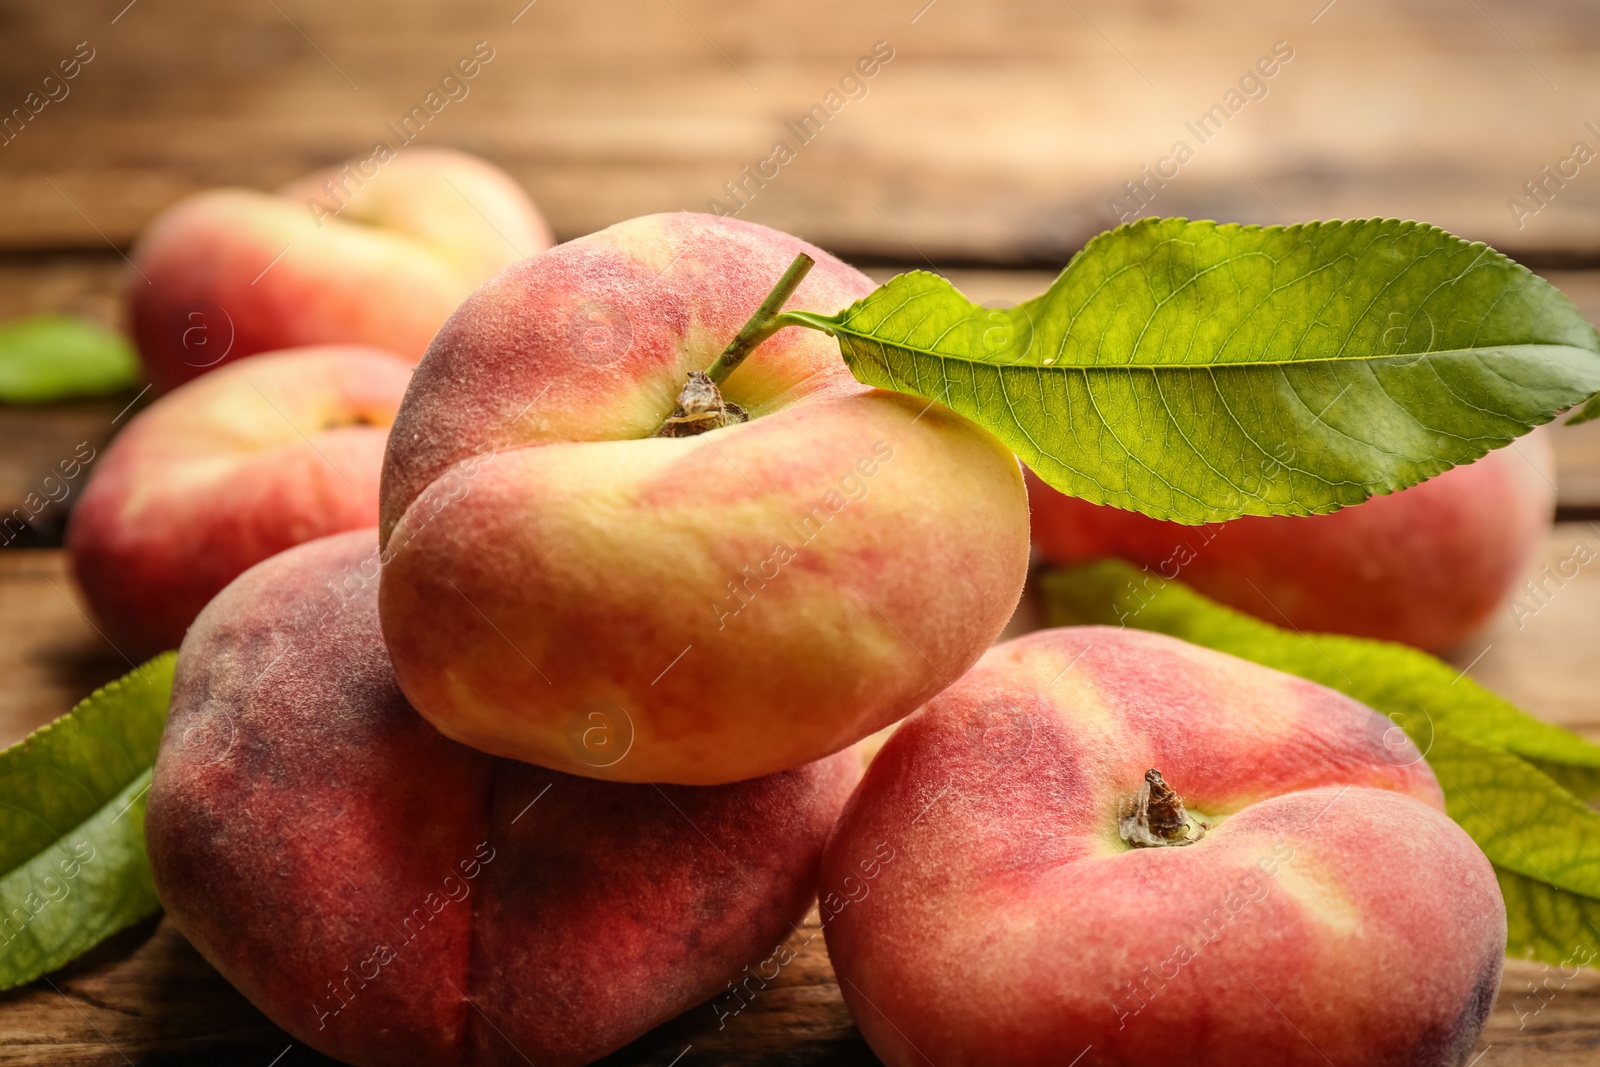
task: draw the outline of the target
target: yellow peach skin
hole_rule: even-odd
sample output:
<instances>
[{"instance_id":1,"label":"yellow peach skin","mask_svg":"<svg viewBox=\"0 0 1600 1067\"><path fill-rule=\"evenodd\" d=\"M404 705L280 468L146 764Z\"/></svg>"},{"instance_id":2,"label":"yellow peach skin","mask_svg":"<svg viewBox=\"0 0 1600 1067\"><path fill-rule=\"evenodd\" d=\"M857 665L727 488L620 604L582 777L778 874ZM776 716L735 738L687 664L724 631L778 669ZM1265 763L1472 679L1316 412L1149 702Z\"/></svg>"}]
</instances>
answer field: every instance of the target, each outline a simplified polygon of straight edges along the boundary
<instances>
[{"instance_id":1,"label":"yellow peach skin","mask_svg":"<svg viewBox=\"0 0 1600 1067\"><path fill-rule=\"evenodd\" d=\"M185 385L134 417L98 463L69 524L67 542L73 570L105 635L127 656L141 658L178 645L189 625L209 599L250 566L296 544L325 535L372 525L377 515L379 478L386 435L410 378L409 368L391 352L353 346L326 346L262 355Z\"/></svg>"},{"instance_id":2,"label":"yellow peach skin","mask_svg":"<svg viewBox=\"0 0 1600 1067\"><path fill-rule=\"evenodd\" d=\"M390 439L383 482L381 620L400 684L417 709L447 735L483 750L601 779L707 784L746 779L800 765L843 748L904 715L962 674L1001 630L1020 594L1027 560L1027 507L1018 463L991 435L936 404L867 388L851 378L831 337L794 328L776 333L725 381L724 397L750 414L751 421L686 438L655 438L689 372L707 367L802 250L818 261L788 306L834 313L874 288L862 274L796 238L737 220L683 213L635 219L520 263L477 292L448 321L419 367Z\"/></svg>"},{"instance_id":3,"label":"yellow peach skin","mask_svg":"<svg viewBox=\"0 0 1600 1067\"><path fill-rule=\"evenodd\" d=\"M386 162L362 160L306 176L274 194L242 189L217 189L183 200L156 219L135 247L129 289L134 333L149 379L163 392L226 361L276 349L330 343L352 343L387 348L414 364L449 313L476 287L513 262L548 248L553 241L543 217L509 176L482 160L452 150L415 148L400 151Z\"/></svg>"}]
</instances>

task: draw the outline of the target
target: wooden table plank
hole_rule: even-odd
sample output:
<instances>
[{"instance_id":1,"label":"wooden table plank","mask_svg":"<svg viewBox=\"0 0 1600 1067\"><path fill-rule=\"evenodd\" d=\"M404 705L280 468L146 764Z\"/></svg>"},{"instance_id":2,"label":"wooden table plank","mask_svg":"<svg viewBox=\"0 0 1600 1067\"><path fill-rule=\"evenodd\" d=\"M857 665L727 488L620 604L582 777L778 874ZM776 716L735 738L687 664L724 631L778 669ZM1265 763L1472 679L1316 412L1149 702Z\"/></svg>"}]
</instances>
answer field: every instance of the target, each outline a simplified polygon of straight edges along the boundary
<instances>
[{"instance_id":1,"label":"wooden table plank","mask_svg":"<svg viewBox=\"0 0 1600 1067\"><path fill-rule=\"evenodd\" d=\"M0 749L9 746L68 710L99 686L133 669L130 663L100 635L88 617L83 599L68 571L65 553L57 549L0 549L0 680Z\"/></svg>"},{"instance_id":2,"label":"wooden table plank","mask_svg":"<svg viewBox=\"0 0 1600 1067\"><path fill-rule=\"evenodd\" d=\"M1220 7L1205 0L1003 0L924 0L642 4L611 0L574 4L481 0L400 8L374 0L237 5L226 0L169 0L132 5L31 4L13 13L0 40L0 107L16 107L81 40L95 51L62 100L46 105L2 150L0 247L31 248L125 244L160 207L195 188L226 182L268 188L309 167L365 152L480 39L495 52L466 95L431 118L416 143L461 146L501 162L528 185L566 238L648 211L701 209L784 139L797 156L754 194L744 216L795 231L844 252L883 258L1054 263L1117 218L1107 203L1184 141L1196 154L1153 194L1152 211L1248 221L1379 215L1426 218L1466 235L1541 256L1600 256L1600 179L1581 166L1536 214L1519 218L1507 205L1582 140L1598 148L1600 22L1588 0L1519 5L1506 0L1398 0L1392 3L1246 0ZM895 58L807 144L788 131L881 39ZM1258 98L1228 113L1225 96L1281 40L1294 50ZM1202 141L1188 128L1219 103L1228 117Z\"/></svg>"},{"instance_id":3,"label":"wooden table plank","mask_svg":"<svg viewBox=\"0 0 1600 1067\"><path fill-rule=\"evenodd\" d=\"M164 919L132 929L46 980L0 995L0 1067L125 1067L174 1067L225 1062L296 1067L336 1064L281 1032L228 985ZM794 959L734 1017L726 1019L709 1004L701 1004L600 1062L611 1067L640 1067L778 1064L859 1067L878 1063L855 1028L832 971L815 911L786 944ZM1494 1050L1492 1063L1509 1067L1591 1067L1600 1048L1600 972L1507 960L1504 980L1477 1050Z\"/></svg>"},{"instance_id":4,"label":"wooden table plank","mask_svg":"<svg viewBox=\"0 0 1600 1067\"><path fill-rule=\"evenodd\" d=\"M0 996L0 1067L126 1067L169 1067L221 1063L306 1067L336 1064L275 1027L217 974L167 921L130 930L47 980ZM701 1004L600 1062L608 1067L699 1067L768 1064L862 1067L878 1063L853 1024L832 971L815 910L786 945L795 958L735 1016L726 1020L709 1004ZM1591 1067L1600 1051L1600 972L1507 960L1504 979L1477 1052L1494 1051L1483 1067Z\"/></svg>"},{"instance_id":5,"label":"wooden table plank","mask_svg":"<svg viewBox=\"0 0 1600 1067\"><path fill-rule=\"evenodd\" d=\"M305 1047L269 1022L210 967L165 919L131 930L45 981L0 996L0 1067L124 1067L130 1061L142 1067L227 1063L303 1067L337 1063ZM726 1018L708 1003L696 1007L600 1062L611 1067L661 1067L683 1052L681 1067L757 1063L865 1065L877 1063L855 1028L832 973L815 910L786 944L795 958L737 1014Z\"/></svg>"}]
</instances>

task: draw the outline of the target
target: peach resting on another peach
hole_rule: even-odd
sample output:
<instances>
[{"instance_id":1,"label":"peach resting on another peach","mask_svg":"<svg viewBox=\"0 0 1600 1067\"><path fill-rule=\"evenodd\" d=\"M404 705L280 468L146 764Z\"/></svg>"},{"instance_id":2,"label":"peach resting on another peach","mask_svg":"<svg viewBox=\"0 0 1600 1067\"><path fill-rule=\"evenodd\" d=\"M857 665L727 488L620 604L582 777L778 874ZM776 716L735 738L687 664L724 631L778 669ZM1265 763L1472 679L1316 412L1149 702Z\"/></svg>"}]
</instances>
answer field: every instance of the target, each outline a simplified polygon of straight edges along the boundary
<instances>
[{"instance_id":1,"label":"peach resting on another peach","mask_svg":"<svg viewBox=\"0 0 1600 1067\"><path fill-rule=\"evenodd\" d=\"M635 219L557 247L505 271L464 303L436 336L397 418L384 465L380 615L398 679L414 706L448 736L484 750L576 773L621 780L713 784L773 773L842 749L911 711L973 664L1011 616L1027 572L1027 505L1016 458L989 433L938 404L866 387L852 377L833 338L807 329L781 329L724 381L722 395L751 419L688 437L655 437L692 372L707 368L801 252L817 261L789 306L833 314L874 289L866 276L799 238L735 219L677 212ZM593 710L630 719L637 731L629 759L614 763L577 759L570 743ZM470 491L442 511L425 502L440 478L470 478Z\"/></svg>"}]
</instances>

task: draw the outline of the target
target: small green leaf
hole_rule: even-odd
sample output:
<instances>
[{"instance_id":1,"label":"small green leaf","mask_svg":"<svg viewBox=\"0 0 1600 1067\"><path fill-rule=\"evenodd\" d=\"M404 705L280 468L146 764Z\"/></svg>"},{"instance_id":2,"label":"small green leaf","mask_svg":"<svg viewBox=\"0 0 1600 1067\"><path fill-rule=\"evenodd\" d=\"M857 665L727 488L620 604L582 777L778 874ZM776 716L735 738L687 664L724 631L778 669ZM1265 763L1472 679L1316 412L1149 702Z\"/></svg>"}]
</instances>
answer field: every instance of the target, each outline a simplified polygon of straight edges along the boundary
<instances>
[{"instance_id":1,"label":"small green leaf","mask_svg":"<svg viewBox=\"0 0 1600 1067\"><path fill-rule=\"evenodd\" d=\"M1372 219L1268 228L1153 218L1097 236L1071 261L1046 294L1004 311L975 306L942 278L922 271L901 275L836 316L787 311L779 320L833 333L852 372L864 383L937 400L989 429L1046 481L1067 494L1186 523L1216 522L1246 514L1318 514L1406 487L1480 456L1600 393L1600 336L1561 292L1497 252L1423 224Z\"/></svg>"},{"instance_id":2,"label":"small green leaf","mask_svg":"<svg viewBox=\"0 0 1600 1067\"><path fill-rule=\"evenodd\" d=\"M165 653L97 691L70 712L0 754L0 990L27 983L59 966L159 908L145 850L143 828L145 798L169 703L175 653Z\"/></svg>"},{"instance_id":3,"label":"small green leaf","mask_svg":"<svg viewBox=\"0 0 1600 1067\"><path fill-rule=\"evenodd\" d=\"M1600 777L1600 746L1531 717L1433 657L1401 645L1336 635L1290 632L1217 604L1179 582L1168 581L1120 561L1102 561L1046 574L1043 581L1050 625L1118 624L1163 633L1316 681L1345 693L1390 717L1422 749L1444 792L1448 814L1471 835L1495 867L1508 906L1510 952L1561 964L1600 937L1591 920L1600 919L1600 816L1564 785L1568 782L1589 787Z\"/></svg>"},{"instance_id":4,"label":"small green leaf","mask_svg":"<svg viewBox=\"0 0 1600 1067\"><path fill-rule=\"evenodd\" d=\"M86 320L50 315L21 319L0 326L0 403L39 403L112 394L129 388L139 381L139 364L132 347L122 335Z\"/></svg>"}]
</instances>

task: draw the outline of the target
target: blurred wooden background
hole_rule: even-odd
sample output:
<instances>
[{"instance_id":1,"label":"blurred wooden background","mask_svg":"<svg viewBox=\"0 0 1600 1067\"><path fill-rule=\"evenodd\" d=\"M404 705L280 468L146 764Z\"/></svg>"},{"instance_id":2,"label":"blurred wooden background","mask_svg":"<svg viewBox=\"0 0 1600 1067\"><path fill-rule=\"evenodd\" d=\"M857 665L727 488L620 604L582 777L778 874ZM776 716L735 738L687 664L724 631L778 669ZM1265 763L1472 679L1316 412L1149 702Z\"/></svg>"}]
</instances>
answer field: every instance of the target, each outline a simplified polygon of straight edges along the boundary
<instances>
[{"instance_id":1,"label":"blurred wooden background","mask_svg":"<svg viewBox=\"0 0 1600 1067\"><path fill-rule=\"evenodd\" d=\"M754 199L744 217L795 231L845 255L1058 266L1085 238L1116 221L1106 202L1184 139L1197 153L1156 197L1155 211L1254 222L1377 214L1417 217L1541 262L1600 255L1600 166L1582 167L1537 215L1515 219L1506 202L1583 140L1600 149L1586 122L1600 119L1600 8L1590 0L1047 0L920 0L715 3L703 0L494 0L316 3L309 0L8 0L0 9L0 110L15 107L82 41L95 57L0 153L0 247L32 250L126 245L155 211L187 191L219 183L270 187L314 166L365 152L479 40L495 51L467 95L436 115L418 140L481 152L523 180L565 238L652 210L700 209L783 138L799 153ZM895 57L804 147L785 131L882 40ZM1187 129L1282 40L1294 57L1204 146Z\"/></svg>"},{"instance_id":2,"label":"blurred wooden background","mask_svg":"<svg viewBox=\"0 0 1600 1067\"><path fill-rule=\"evenodd\" d=\"M1125 183L1144 181L1183 141L1193 155L1150 191L1142 212L1263 223L1374 215L1420 218L1492 244L1543 271L1600 322L1600 2L1593 0L894 0L885 3L674 0L347 0L0 0L0 318L62 310L117 324L129 245L154 214L186 193L223 183L270 189L307 170L368 152L480 41L494 57L425 127L416 143L459 147L496 161L526 185L564 239L643 213L729 205L745 218L793 231L885 274L903 266L938 266L979 300L1033 295L1085 240L1133 210ZM0 998L0 1063L320 1063L247 1006L166 926L145 925L45 983ZM10 742L128 667L83 614L57 544L70 497L0 554L0 745ZM1474 675L1535 712L1600 738L1591 650L1600 620L1600 576L1586 569L1523 628L1503 616L1456 656ZM680 1019L616 1058L619 1063L871 1062L843 1009L818 939L746 1027L726 1034ZM1585 974L1525 1027L1513 1005L1541 970L1513 964L1476 1064L1552 1067L1595 1063L1600 980ZM80 440L104 447L131 396L0 412L0 507L8 511ZM1600 425L1557 433L1561 517L1541 564L1565 559L1578 542L1600 547ZM726 189L769 158L780 140L795 154L740 207ZM840 83L873 50L891 57L870 80ZM789 124L843 101L804 144ZM74 58L80 66L70 82L44 80Z\"/></svg>"}]
</instances>

